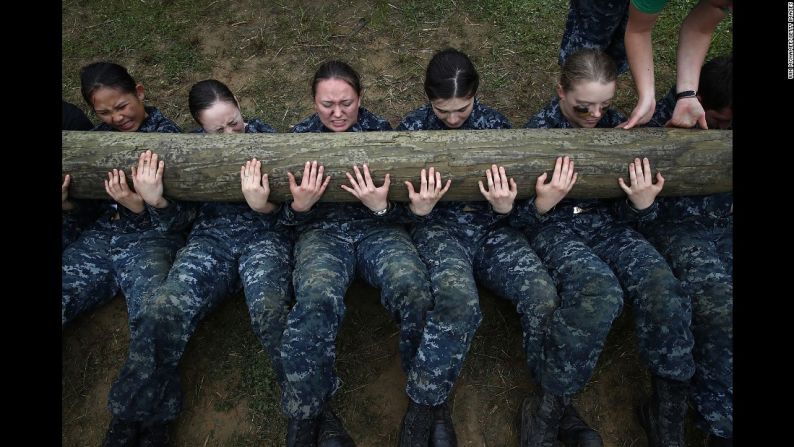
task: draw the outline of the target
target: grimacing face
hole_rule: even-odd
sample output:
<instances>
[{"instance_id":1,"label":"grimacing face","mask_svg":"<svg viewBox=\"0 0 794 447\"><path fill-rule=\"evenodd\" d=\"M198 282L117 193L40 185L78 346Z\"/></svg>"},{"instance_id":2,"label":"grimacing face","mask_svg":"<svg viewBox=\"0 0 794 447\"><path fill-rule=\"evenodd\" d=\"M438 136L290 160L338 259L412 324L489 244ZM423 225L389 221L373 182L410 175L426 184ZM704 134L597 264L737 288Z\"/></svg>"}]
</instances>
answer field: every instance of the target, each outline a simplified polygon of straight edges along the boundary
<instances>
[{"instance_id":1,"label":"grimacing face","mask_svg":"<svg viewBox=\"0 0 794 447\"><path fill-rule=\"evenodd\" d=\"M221 133L243 133L245 129L245 124L239 108L236 103L222 100L217 100L209 107L199 112L198 117L201 125L205 132L210 134Z\"/></svg>"},{"instance_id":2,"label":"grimacing face","mask_svg":"<svg viewBox=\"0 0 794 447\"><path fill-rule=\"evenodd\" d=\"M360 105L360 97L352 86L344 80L336 78L320 80L315 88L314 107L324 126L335 132L344 132L354 125L358 120L358 112Z\"/></svg>"},{"instance_id":3,"label":"grimacing face","mask_svg":"<svg viewBox=\"0 0 794 447\"><path fill-rule=\"evenodd\" d=\"M134 132L138 130L147 116L143 103L144 95L143 85L137 84L135 93L124 92L116 88L110 87L100 87L95 90L91 97L91 103L96 114L101 121L111 126L118 131L127 132Z\"/></svg>"},{"instance_id":4,"label":"grimacing face","mask_svg":"<svg viewBox=\"0 0 794 447\"><path fill-rule=\"evenodd\" d=\"M610 105L615 93L616 85L614 81L606 83L595 81L582 81L574 83L572 90L565 91L558 83L557 90L560 101L560 107L563 114L575 128L594 128Z\"/></svg>"}]
</instances>

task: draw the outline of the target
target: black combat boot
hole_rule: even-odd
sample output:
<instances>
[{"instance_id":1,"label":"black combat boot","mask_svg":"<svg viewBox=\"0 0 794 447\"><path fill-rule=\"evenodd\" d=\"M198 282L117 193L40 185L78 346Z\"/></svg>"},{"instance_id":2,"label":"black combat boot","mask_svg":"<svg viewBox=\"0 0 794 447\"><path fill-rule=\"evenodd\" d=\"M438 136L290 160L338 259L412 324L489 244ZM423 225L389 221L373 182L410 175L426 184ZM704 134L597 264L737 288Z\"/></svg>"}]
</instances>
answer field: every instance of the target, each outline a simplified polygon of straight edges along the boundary
<instances>
[{"instance_id":1,"label":"black combat boot","mask_svg":"<svg viewBox=\"0 0 794 447\"><path fill-rule=\"evenodd\" d=\"M567 447L603 447L602 437L583 420L574 406L571 404L566 407L559 426L558 439Z\"/></svg>"},{"instance_id":2,"label":"black combat boot","mask_svg":"<svg viewBox=\"0 0 794 447\"><path fill-rule=\"evenodd\" d=\"M318 433L322 415L311 418L305 419L290 418L288 422L288 428L286 442L286 447L315 447L317 444Z\"/></svg>"},{"instance_id":3,"label":"black combat boot","mask_svg":"<svg viewBox=\"0 0 794 447\"><path fill-rule=\"evenodd\" d=\"M122 419L116 416L113 416L105 436L102 447L118 447L137 446L140 433L140 422L136 421L131 421Z\"/></svg>"},{"instance_id":4,"label":"black combat boot","mask_svg":"<svg viewBox=\"0 0 794 447\"><path fill-rule=\"evenodd\" d=\"M433 423L431 428L430 441L430 447L457 447L457 440L448 405L446 402L440 405L433 407Z\"/></svg>"},{"instance_id":5,"label":"black combat boot","mask_svg":"<svg viewBox=\"0 0 794 447\"><path fill-rule=\"evenodd\" d=\"M652 376L652 395L650 400L639 407L638 414L640 423L646 432L649 447L684 447L684 422L687 410L687 399L689 387L688 382L665 379L657 376Z\"/></svg>"},{"instance_id":6,"label":"black combat boot","mask_svg":"<svg viewBox=\"0 0 794 447\"><path fill-rule=\"evenodd\" d=\"M157 422L159 423L142 424L138 447L165 447L169 445L170 438L169 431L169 426L168 422Z\"/></svg>"},{"instance_id":7,"label":"black combat boot","mask_svg":"<svg viewBox=\"0 0 794 447\"><path fill-rule=\"evenodd\" d=\"M354 447L355 443L349 434L345 429L342 423L329 406L326 406L320 421L318 439L317 443L318 447Z\"/></svg>"},{"instance_id":8,"label":"black combat boot","mask_svg":"<svg viewBox=\"0 0 794 447\"><path fill-rule=\"evenodd\" d=\"M433 407L428 405L421 405L409 400L409 405L402 421L398 442L398 447L427 447L429 443L431 428L433 424Z\"/></svg>"},{"instance_id":9,"label":"black combat boot","mask_svg":"<svg viewBox=\"0 0 794 447\"><path fill-rule=\"evenodd\" d=\"M570 404L570 398L556 395L544 390L539 394L534 394L526 398L522 404L521 410L520 435L520 447L555 447L560 423L566 407Z\"/></svg>"}]
</instances>

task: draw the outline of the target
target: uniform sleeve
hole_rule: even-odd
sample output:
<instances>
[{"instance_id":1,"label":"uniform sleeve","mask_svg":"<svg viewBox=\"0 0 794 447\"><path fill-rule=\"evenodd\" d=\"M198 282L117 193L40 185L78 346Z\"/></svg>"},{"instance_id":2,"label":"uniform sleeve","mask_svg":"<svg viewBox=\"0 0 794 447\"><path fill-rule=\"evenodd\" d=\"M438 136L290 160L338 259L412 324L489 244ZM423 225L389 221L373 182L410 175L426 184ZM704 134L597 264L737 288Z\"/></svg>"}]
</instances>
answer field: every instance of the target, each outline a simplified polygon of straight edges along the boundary
<instances>
[{"instance_id":1,"label":"uniform sleeve","mask_svg":"<svg viewBox=\"0 0 794 447\"><path fill-rule=\"evenodd\" d=\"M643 210L636 210L631 204L628 198L624 199L614 199L612 206L612 212L618 221L628 224L641 223L646 223L655 220L658 215L659 205L657 200L654 200L651 206Z\"/></svg>"},{"instance_id":2,"label":"uniform sleeve","mask_svg":"<svg viewBox=\"0 0 794 447\"><path fill-rule=\"evenodd\" d=\"M177 232L186 231L194 221L198 213L200 203L196 202L190 202L168 199L169 204L164 208L156 208L146 204L147 210L151 216L154 225L160 232Z\"/></svg>"},{"instance_id":3,"label":"uniform sleeve","mask_svg":"<svg viewBox=\"0 0 794 447\"><path fill-rule=\"evenodd\" d=\"M301 212L296 212L291 207L292 199L283 203L277 219L279 224L288 227L294 227L308 223L314 220L316 216L315 212L317 204L315 203L309 211Z\"/></svg>"},{"instance_id":4,"label":"uniform sleeve","mask_svg":"<svg viewBox=\"0 0 794 447\"><path fill-rule=\"evenodd\" d=\"M512 227L520 229L527 229L544 222L548 220L553 209L544 214L540 214L537 209L535 203L536 196L531 197L531 198L521 201L516 202L511 212L507 216L507 223Z\"/></svg>"}]
</instances>

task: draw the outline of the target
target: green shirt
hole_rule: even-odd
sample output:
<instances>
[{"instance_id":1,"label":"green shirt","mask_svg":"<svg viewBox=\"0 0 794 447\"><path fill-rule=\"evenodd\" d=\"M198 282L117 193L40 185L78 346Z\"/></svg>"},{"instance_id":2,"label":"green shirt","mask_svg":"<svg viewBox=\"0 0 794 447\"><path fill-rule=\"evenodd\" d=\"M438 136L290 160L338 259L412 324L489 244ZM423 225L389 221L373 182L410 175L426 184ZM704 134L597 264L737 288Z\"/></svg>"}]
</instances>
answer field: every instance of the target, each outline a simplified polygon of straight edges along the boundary
<instances>
[{"instance_id":1,"label":"green shirt","mask_svg":"<svg viewBox=\"0 0 794 447\"><path fill-rule=\"evenodd\" d=\"M668 0L631 0L632 5L640 11L644 13L651 14L655 14L661 11L665 5L670 1Z\"/></svg>"}]
</instances>

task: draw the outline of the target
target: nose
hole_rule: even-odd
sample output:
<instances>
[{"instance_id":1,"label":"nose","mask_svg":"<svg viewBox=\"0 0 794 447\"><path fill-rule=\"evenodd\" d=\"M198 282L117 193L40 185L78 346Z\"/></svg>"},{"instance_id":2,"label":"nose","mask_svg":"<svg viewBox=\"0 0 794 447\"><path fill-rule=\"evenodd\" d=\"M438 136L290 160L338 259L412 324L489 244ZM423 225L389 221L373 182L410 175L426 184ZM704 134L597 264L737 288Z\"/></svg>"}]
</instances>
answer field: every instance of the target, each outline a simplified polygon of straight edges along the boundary
<instances>
[{"instance_id":1,"label":"nose","mask_svg":"<svg viewBox=\"0 0 794 447\"><path fill-rule=\"evenodd\" d=\"M341 117L342 115L342 108L339 106L335 106L333 109L333 116L336 117Z\"/></svg>"},{"instance_id":2,"label":"nose","mask_svg":"<svg viewBox=\"0 0 794 447\"><path fill-rule=\"evenodd\" d=\"M120 113L114 113L112 116L112 120L115 124L119 124L124 120L124 116Z\"/></svg>"},{"instance_id":3,"label":"nose","mask_svg":"<svg viewBox=\"0 0 794 447\"><path fill-rule=\"evenodd\" d=\"M451 113L447 121L451 126L455 126L460 123L460 115L455 113L452 114Z\"/></svg>"},{"instance_id":4,"label":"nose","mask_svg":"<svg viewBox=\"0 0 794 447\"><path fill-rule=\"evenodd\" d=\"M601 117L602 113L602 109L601 106L596 106L595 110L591 112L591 115L595 118Z\"/></svg>"},{"instance_id":5,"label":"nose","mask_svg":"<svg viewBox=\"0 0 794 447\"><path fill-rule=\"evenodd\" d=\"M229 134L234 133L233 127L227 126L225 128L224 126L223 133L225 134Z\"/></svg>"}]
</instances>

